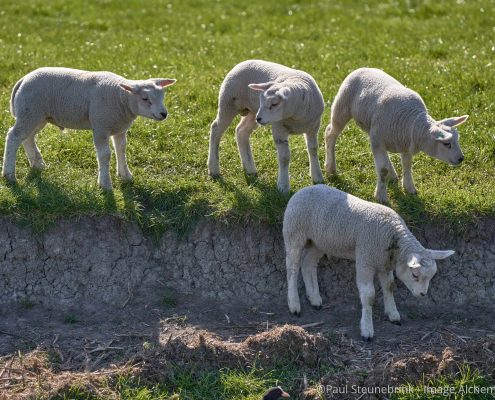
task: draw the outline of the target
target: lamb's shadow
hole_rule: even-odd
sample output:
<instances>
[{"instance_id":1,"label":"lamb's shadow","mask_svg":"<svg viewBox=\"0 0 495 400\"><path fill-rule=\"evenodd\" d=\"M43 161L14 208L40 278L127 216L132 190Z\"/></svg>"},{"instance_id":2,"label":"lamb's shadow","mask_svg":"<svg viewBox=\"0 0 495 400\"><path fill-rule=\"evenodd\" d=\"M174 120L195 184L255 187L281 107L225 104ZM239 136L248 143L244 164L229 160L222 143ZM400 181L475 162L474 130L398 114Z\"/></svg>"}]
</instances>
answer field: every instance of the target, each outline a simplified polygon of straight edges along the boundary
<instances>
[{"instance_id":1,"label":"lamb's shadow","mask_svg":"<svg viewBox=\"0 0 495 400\"><path fill-rule=\"evenodd\" d=\"M172 228L181 235L187 233L201 217L208 214L209 205L207 201L194 196L197 192L197 188L185 186L169 191L158 192L142 186L138 185L131 181L131 182L122 183L121 188L123 194L125 213L130 217L137 222L143 231L149 234L153 234L157 239L162 235L165 230Z\"/></svg>"},{"instance_id":2,"label":"lamb's shadow","mask_svg":"<svg viewBox=\"0 0 495 400\"><path fill-rule=\"evenodd\" d=\"M408 225L415 224L423 225L426 222L430 220L425 204L419 195L415 194L410 194L404 191L404 190L400 185L396 183L392 185L389 185L388 190L390 197L394 202L393 208L405 219Z\"/></svg>"},{"instance_id":3,"label":"lamb's shadow","mask_svg":"<svg viewBox=\"0 0 495 400\"><path fill-rule=\"evenodd\" d=\"M282 193L277 189L276 183L268 184L264 182L256 176L245 175L248 185L258 190L257 195L249 196L251 195L238 185L219 176L215 180L224 190L233 194L236 201L232 208L232 212L241 216L247 220L251 218L261 220L270 224L281 223L284 211L288 201L294 192Z\"/></svg>"}]
</instances>

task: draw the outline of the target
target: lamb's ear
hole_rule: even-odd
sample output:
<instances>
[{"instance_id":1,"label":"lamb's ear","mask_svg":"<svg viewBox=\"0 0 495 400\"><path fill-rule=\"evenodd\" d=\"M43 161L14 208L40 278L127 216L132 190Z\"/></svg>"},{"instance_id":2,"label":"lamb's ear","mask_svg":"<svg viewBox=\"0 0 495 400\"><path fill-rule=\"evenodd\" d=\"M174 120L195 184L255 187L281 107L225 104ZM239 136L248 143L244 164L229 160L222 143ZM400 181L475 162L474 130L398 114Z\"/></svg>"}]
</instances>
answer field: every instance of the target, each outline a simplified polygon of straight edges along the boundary
<instances>
[{"instance_id":1,"label":"lamb's ear","mask_svg":"<svg viewBox=\"0 0 495 400\"><path fill-rule=\"evenodd\" d=\"M451 250L444 250L446 251L438 250L432 250L428 249L427 251L429 255L432 259L439 260L444 259L451 256L451 255L455 254L455 251Z\"/></svg>"},{"instance_id":2,"label":"lamb's ear","mask_svg":"<svg viewBox=\"0 0 495 400\"><path fill-rule=\"evenodd\" d=\"M267 90L271 85L272 87L273 82L268 82L264 83L252 83L248 85L248 87L256 91L263 91Z\"/></svg>"},{"instance_id":3,"label":"lamb's ear","mask_svg":"<svg viewBox=\"0 0 495 400\"><path fill-rule=\"evenodd\" d=\"M413 268L421 268L420 257L418 254L412 253L413 254L409 254L407 258L407 263L408 267Z\"/></svg>"},{"instance_id":4,"label":"lamb's ear","mask_svg":"<svg viewBox=\"0 0 495 400\"><path fill-rule=\"evenodd\" d=\"M153 79L152 79L155 84L159 86L164 87L170 86L176 83L176 79L162 78L155 78Z\"/></svg>"},{"instance_id":5,"label":"lamb's ear","mask_svg":"<svg viewBox=\"0 0 495 400\"><path fill-rule=\"evenodd\" d=\"M446 131L438 127L433 128L435 129L430 130L430 134L433 138L434 140L442 142L448 142L453 139L451 138L453 137L452 133Z\"/></svg>"},{"instance_id":6,"label":"lamb's ear","mask_svg":"<svg viewBox=\"0 0 495 400\"><path fill-rule=\"evenodd\" d=\"M120 83L120 87L121 87L127 91L131 93L136 93L136 88L133 86L131 86L125 83Z\"/></svg>"},{"instance_id":7,"label":"lamb's ear","mask_svg":"<svg viewBox=\"0 0 495 400\"><path fill-rule=\"evenodd\" d=\"M287 100L290 94L290 90L288 87L284 87L282 88L275 93L283 100Z\"/></svg>"},{"instance_id":8,"label":"lamb's ear","mask_svg":"<svg viewBox=\"0 0 495 400\"><path fill-rule=\"evenodd\" d=\"M459 125L463 123L467 120L469 116L467 115L463 115L463 116L447 118L437 122L439 123L450 127L454 127Z\"/></svg>"}]
</instances>

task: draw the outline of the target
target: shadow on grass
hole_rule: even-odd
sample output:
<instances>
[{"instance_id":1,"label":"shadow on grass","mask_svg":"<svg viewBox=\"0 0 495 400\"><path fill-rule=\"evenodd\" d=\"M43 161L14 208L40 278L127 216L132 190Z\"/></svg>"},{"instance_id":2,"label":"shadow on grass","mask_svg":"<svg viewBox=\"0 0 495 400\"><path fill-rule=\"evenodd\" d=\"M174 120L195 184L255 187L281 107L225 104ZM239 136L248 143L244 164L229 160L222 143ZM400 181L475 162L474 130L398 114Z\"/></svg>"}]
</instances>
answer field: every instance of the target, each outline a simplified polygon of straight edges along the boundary
<instances>
[{"instance_id":1,"label":"shadow on grass","mask_svg":"<svg viewBox=\"0 0 495 400\"><path fill-rule=\"evenodd\" d=\"M89 189L82 192L75 193L68 191L66 187L59 186L44 178L42 171L35 169L31 169L26 177L25 184L13 183L7 183L7 187L15 198L15 207L10 209L6 210L8 215L13 215L17 222L23 225L30 226L33 230L38 232L43 230L52 223L59 217L66 217L79 214L93 214L112 213L117 210L117 203L113 192L109 191L105 191L101 192L101 198L99 193Z\"/></svg>"},{"instance_id":2,"label":"shadow on grass","mask_svg":"<svg viewBox=\"0 0 495 400\"><path fill-rule=\"evenodd\" d=\"M281 223L283 218L283 214L288 201L294 192L292 191L286 194L279 192L275 184L271 185L266 184L256 176L250 175L246 175L246 181L249 186L258 190L259 196L250 196L248 192L244 190L234 183L226 180L222 177L215 178L215 182L217 182L221 188L233 194L236 200L235 204L231 211L233 215L238 215L243 222L260 221L273 225Z\"/></svg>"},{"instance_id":3,"label":"shadow on grass","mask_svg":"<svg viewBox=\"0 0 495 400\"><path fill-rule=\"evenodd\" d=\"M147 188L136 185L132 182L127 182L120 185L123 195L125 212L130 220L135 220L144 232L152 235L155 239L159 239L167 229L171 228L178 232L181 236L189 232L198 220L207 213L209 206L208 202L202 199L197 199L193 197L197 190L192 187L182 187L172 191L166 192L156 192Z\"/></svg>"}]
</instances>

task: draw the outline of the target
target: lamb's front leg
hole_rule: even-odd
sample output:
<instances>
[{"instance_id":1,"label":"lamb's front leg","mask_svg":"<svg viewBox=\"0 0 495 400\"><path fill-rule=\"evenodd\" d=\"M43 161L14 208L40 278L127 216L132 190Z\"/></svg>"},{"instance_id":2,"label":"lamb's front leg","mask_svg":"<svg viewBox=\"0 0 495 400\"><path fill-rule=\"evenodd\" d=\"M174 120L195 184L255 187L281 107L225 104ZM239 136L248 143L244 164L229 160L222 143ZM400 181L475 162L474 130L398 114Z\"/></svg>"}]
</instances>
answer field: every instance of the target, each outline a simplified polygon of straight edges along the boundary
<instances>
[{"instance_id":1,"label":"lamb's front leg","mask_svg":"<svg viewBox=\"0 0 495 400\"><path fill-rule=\"evenodd\" d=\"M279 165L278 173L277 186L279 191L283 193L288 193L290 189L289 174L290 152L288 142L289 132L286 128L281 125L273 125L273 136L275 144L277 149L278 161L278 167Z\"/></svg>"},{"instance_id":2,"label":"lamb's front leg","mask_svg":"<svg viewBox=\"0 0 495 400\"><path fill-rule=\"evenodd\" d=\"M379 272L378 275L383 294L384 308L384 312L388 317L391 322L396 324L400 324L400 315L397 309L396 304L394 298L393 291L395 287L393 272L391 271L389 272Z\"/></svg>"},{"instance_id":3,"label":"lamb's front leg","mask_svg":"<svg viewBox=\"0 0 495 400\"><path fill-rule=\"evenodd\" d=\"M372 341L374 334L372 314L372 309L375 297L375 290L373 282L374 274L374 268L357 259L356 262L356 279L362 307L362 314L360 324L361 335L364 341Z\"/></svg>"},{"instance_id":4,"label":"lamb's front leg","mask_svg":"<svg viewBox=\"0 0 495 400\"><path fill-rule=\"evenodd\" d=\"M318 158L318 133L319 125L316 129L309 131L305 133L305 137L310 166L310 172L313 183L322 183L324 181Z\"/></svg>"},{"instance_id":5,"label":"lamb's front leg","mask_svg":"<svg viewBox=\"0 0 495 400\"><path fill-rule=\"evenodd\" d=\"M93 139L95 148L97 153L98 169L98 183L100 187L106 190L112 190L112 183L110 175L110 166L111 152L109 144L109 135L103 130L99 130L95 129L93 133Z\"/></svg>"},{"instance_id":6,"label":"lamb's front leg","mask_svg":"<svg viewBox=\"0 0 495 400\"><path fill-rule=\"evenodd\" d=\"M128 167L126 155L126 132L121 132L123 133L116 134L112 136L112 140L116 155L117 167L117 172L123 181L128 181L132 180L133 176Z\"/></svg>"},{"instance_id":7,"label":"lamb's front leg","mask_svg":"<svg viewBox=\"0 0 495 400\"><path fill-rule=\"evenodd\" d=\"M401 153L401 159L403 172L402 185L407 192L411 194L416 194L417 192L414 183L412 175L412 154L408 153Z\"/></svg>"}]
</instances>

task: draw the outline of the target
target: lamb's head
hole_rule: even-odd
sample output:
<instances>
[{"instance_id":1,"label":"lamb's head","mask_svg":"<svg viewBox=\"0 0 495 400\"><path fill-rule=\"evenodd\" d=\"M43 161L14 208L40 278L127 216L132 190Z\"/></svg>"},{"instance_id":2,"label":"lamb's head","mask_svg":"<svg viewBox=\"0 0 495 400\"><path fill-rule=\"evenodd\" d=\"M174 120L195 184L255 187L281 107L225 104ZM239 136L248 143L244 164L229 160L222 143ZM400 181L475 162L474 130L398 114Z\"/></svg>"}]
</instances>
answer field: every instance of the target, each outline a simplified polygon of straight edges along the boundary
<instances>
[{"instance_id":1,"label":"lamb's head","mask_svg":"<svg viewBox=\"0 0 495 400\"><path fill-rule=\"evenodd\" d=\"M164 105L164 88L173 84L177 81L174 79L170 79L155 78L141 81L129 81L119 84L122 88L131 94L133 107L135 114L160 121L166 119L167 115L167 110Z\"/></svg>"},{"instance_id":2,"label":"lamb's head","mask_svg":"<svg viewBox=\"0 0 495 400\"><path fill-rule=\"evenodd\" d=\"M285 119L284 109L290 93L290 89L282 84L271 82L256 84L254 83L247 85L252 89L260 92L260 106L256 116L256 120L260 125L264 125Z\"/></svg>"},{"instance_id":3,"label":"lamb's head","mask_svg":"<svg viewBox=\"0 0 495 400\"><path fill-rule=\"evenodd\" d=\"M455 253L451 250L442 251L425 249L422 253L411 253L403 258L399 258L396 267L396 275L416 297L425 296L427 293L430 281L437 272L436 260L444 259Z\"/></svg>"},{"instance_id":4,"label":"lamb's head","mask_svg":"<svg viewBox=\"0 0 495 400\"><path fill-rule=\"evenodd\" d=\"M429 155L453 165L458 165L465 159L459 144L459 133L455 127L463 123L467 120L468 116L464 115L465 116L449 118L440 121L434 122L430 128L430 134L434 139L433 144L427 152Z\"/></svg>"}]
</instances>

